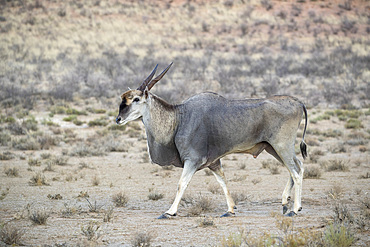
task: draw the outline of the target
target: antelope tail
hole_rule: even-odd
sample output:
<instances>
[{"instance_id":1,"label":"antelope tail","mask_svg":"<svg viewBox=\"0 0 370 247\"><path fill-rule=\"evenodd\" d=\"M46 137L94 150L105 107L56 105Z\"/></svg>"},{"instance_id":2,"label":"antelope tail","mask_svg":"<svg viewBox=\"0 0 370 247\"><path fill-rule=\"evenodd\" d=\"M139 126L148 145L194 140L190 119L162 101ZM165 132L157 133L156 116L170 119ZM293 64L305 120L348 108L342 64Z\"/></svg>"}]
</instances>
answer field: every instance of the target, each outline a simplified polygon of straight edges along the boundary
<instances>
[{"instance_id":1,"label":"antelope tail","mask_svg":"<svg viewBox=\"0 0 370 247\"><path fill-rule=\"evenodd\" d=\"M304 140L304 138L306 133L307 123L308 123L307 110L304 104L302 104L304 113L305 115L305 125L303 134L302 138L302 142L300 143L300 147L301 153L304 159L306 159L307 155L307 146Z\"/></svg>"}]
</instances>

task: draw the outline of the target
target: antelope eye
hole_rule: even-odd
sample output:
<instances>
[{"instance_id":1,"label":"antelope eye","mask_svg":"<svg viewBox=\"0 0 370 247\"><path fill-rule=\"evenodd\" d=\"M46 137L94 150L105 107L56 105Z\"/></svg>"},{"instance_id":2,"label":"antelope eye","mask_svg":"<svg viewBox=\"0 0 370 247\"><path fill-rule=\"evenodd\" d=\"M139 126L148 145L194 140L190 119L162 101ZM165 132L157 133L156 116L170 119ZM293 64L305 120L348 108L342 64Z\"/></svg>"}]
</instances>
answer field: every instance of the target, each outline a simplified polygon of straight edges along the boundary
<instances>
[{"instance_id":1,"label":"antelope eye","mask_svg":"<svg viewBox=\"0 0 370 247\"><path fill-rule=\"evenodd\" d=\"M132 101L135 102L137 102L141 99L137 98L136 98Z\"/></svg>"}]
</instances>

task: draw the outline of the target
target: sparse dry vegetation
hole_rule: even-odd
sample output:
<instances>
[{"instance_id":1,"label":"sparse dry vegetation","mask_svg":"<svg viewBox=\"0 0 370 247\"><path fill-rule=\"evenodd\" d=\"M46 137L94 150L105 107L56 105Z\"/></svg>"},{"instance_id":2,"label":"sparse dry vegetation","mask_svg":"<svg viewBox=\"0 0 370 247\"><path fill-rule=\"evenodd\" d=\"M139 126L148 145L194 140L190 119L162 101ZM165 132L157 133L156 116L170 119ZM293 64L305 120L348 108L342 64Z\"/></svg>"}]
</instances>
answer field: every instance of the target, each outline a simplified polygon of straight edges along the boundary
<instances>
[{"instance_id":1,"label":"sparse dry vegetation","mask_svg":"<svg viewBox=\"0 0 370 247\"><path fill-rule=\"evenodd\" d=\"M2 1L0 6L0 162L3 173L0 180L0 219L7 223L0 222L0 242L10 245L34 246L41 243L46 246L83 245L106 245L159 246L163 245L284 246L369 246L369 189L366 185L369 176L368 168L370 106L369 43L368 2L356 0L335 2L327 1L182 1L129 1L125 0L91 1L41 1L23 0L19 1ZM120 102L119 96L129 88L135 89L158 62L160 67L173 61L174 65L152 92L171 103L179 103L192 95L205 91L213 91L225 97L238 99L263 97L279 94L296 96L307 105L309 120L306 139L309 156L304 162L305 176L302 206L306 213L290 220L265 213L279 210L281 190L275 185L286 184L288 171L264 151L256 160L245 154L226 156L223 162L231 194L238 207L230 225L227 220L215 218L226 207L223 192L208 168L195 175L181 203L178 220L157 224L145 219L163 213L172 202L181 169L170 166L161 168L150 163L143 127L139 120L123 126L114 124ZM23 210L25 202L32 204L37 202L51 210ZM32 214L36 221L44 219L47 225L39 227L29 223ZM162 234L164 227L167 232L177 232L176 238L168 238ZM301 124L296 140L298 145L304 131ZM192 224L201 235L188 230ZM113 189L126 191L111 195ZM147 233L138 234L137 229L145 229ZM54 224L54 215L56 211L58 224ZM301 158L296 144L297 157ZM121 231L122 224L129 226ZM310 213L319 210L320 214Z\"/></svg>"}]
</instances>

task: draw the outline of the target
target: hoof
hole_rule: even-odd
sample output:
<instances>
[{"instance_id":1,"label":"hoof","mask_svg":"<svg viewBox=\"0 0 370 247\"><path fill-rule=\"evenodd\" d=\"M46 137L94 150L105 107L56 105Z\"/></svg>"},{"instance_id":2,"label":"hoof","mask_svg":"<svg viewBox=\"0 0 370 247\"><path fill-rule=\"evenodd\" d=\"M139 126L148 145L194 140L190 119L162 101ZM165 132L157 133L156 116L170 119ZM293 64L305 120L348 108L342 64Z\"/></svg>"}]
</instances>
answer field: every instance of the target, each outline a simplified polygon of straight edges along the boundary
<instances>
[{"instance_id":1,"label":"hoof","mask_svg":"<svg viewBox=\"0 0 370 247\"><path fill-rule=\"evenodd\" d=\"M283 214L285 214L288 210L288 209L287 205L283 205Z\"/></svg>"},{"instance_id":2,"label":"hoof","mask_svg":"<svg viewBox=\"0 0 370 247\"><path fill-rule=\"evenodd\" d=\"M234 217L235 215L235 213L228 212L220 216L221 218L224 217Z\"/></svg>"},{"instance_id":3,"label":"hoof","mask_svg":"<svg viewBox=\"0 0 370 247\"><path fill-rule=\"evenodd\" d=\"M291 217L295 217L293 216L297 215L294 211L290 211L289 213L284 216Z\"/></svg>"},{"instance_id":4,"label":"hoof","mask_svg":"<svg viewBox=\"0 0 370 247\"><path fill-rule=\"evenodd\" d=\"M168 214L169 213L165 213L163 214L156 219L169 219L174 216L176 216L176 214L172 215Z\"/></svg>"},{"instance_id":5,"label":"hoof","mask_svg":"<svg viewBox=\"0 0 370 247\"><path fill-rule=\"evenodd\" d=\"M302 210L302 207L301 207L297 210L300 211Z\"/></svg>"}]
</instances>

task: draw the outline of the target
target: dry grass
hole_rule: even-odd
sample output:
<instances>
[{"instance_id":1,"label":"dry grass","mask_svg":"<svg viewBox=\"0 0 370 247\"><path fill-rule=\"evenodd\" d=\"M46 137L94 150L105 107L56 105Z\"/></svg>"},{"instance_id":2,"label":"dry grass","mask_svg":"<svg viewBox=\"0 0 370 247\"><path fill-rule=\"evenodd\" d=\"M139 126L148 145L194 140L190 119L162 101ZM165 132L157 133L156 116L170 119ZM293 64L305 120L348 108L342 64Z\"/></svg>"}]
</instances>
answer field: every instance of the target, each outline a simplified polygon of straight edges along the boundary
<instances>
[{"instance_id":1,"label":"dry grass","mask_svg":"<svg viewBox=\"0 0 370 247\"><path fill-rule=\"evenodd\" d=\"M82 226L81 229L81 234L86 237L88 241L95 241L99 239L102 235L100 231L101 224L98 223L94 221L90 221L86 226Z\"/></svg>"},{"instance_id":2,"label":"dry grass","mask_svg":"<svg viewBox=\"0 0 370 247\"><path fill-rule=\"evenodd\" d=\"M36 186L50 185L47 181L45 175L39 172L37 173L31 177L30 182L29 180L29 185Z\"/></svg>"},{"instance_id":3,"label":"dry grass","mask_svg":"<svg viewBox=\"0 0 370 247\"><path fill-rule=\"evenodd\" d=\"M163 193L155 192L156 191L149 193L148 198L150 200L156 201L161 199L164 198L164 194Z\"/></svg>"},{"instance_id":4,"label":"dry grass","mask_svg":"<svg viewBox=\"0 0 370 247\"><path fill-rule=\"evenodd\" d=\"M309 166L305 168L304 175L304 179L317 179L321 178L322 174L322 172L320 168L316 166Z\"/></svg>"},{"instance_id":5,"label":"dry grass","mask_svg":"<svg viewBox=\"0 0 370 247\"><path fill-rule=\"evenodd\" d=\"M13 245L19 246L17 245L22 245L21 239L25 233L25 231L18 228L12 225L8 224L5 225L1 226L0 227L0 241L6 244L6 245L10 245L15 246Z\"/></svg>"},{"instance_id":6,"label":"dry grass","mask_svg":"<svg viewBox=\"0 0 370 247\"><path fill-rule=\"evenodd\" d=\"M133 237L131 241L131 246L134 247L150 247L153 239L153 237L150 233L144 232L137 232Z\"/></svg>"},{"instance_id":7,"label":"dry grass","mask_svg":"<svg viewBox=\"0 0 370 247\"><path fill-rule=\"evenodd\" d=\"M122 192L120 192L112 196L112 200L116 207L125 207L127 204L129 200L127 195Z\"/></svg>"},{"instance_id":8,"label":"dry grass","mask_svg":"<svg viewBox=\"0 0 370 247\"><path fill-rule=\"evenodd\" d=\"M40 209L42 210L37 210L30 212L29 210L29 219L34 223L32 224L39 225L45 225L47 221L47 220L50 216L50 212L49 212L44 209Z\"/></svg>"},{"instance_id":9,"label":"dry grass","mask_svg":"<svg viewBox=\"0 0 370 247\"><path fill-rule=\"evenodd\" d=\"M211 211L214 207L214 205L211 198L208 198L210 197L200 195L195 199L191 206L188 210L188 214L191 216L198 216L204 213Z\"/></svg>"}]
</instances>

